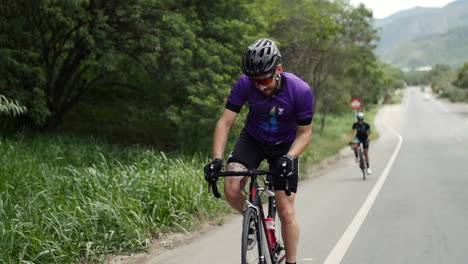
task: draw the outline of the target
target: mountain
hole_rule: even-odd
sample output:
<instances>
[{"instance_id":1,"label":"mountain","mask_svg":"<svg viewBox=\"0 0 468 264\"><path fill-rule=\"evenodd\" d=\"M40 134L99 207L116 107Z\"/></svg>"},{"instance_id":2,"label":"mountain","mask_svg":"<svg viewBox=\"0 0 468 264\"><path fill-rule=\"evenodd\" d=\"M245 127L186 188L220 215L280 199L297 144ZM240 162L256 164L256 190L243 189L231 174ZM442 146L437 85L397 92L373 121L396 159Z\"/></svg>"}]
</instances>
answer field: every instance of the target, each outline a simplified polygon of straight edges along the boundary
<instances>
[{"instance_id":1,"label":"mountain","mask_svg":"<svg viewBox=\"0 0 468 264\"><path fill-rule=\"evenodd\" d=\"M425 55L432 56L432 49L436 46L443 50L448 48L448 44L454 41L461 46L468 45L468 42L462 42L457 38L457 34L468 35L468 28L463 26L468 26L468 0L459 0L448 4L442 8L429 8L417 7L407 10L399 12L383 19L376 19L375 24L380 30L380 41L376 52L387 62L391 63L407 56L406 50L411 51L411 58L416 58L413 63L419 62L424 63L434 61L423 59ZM462 48L452 49L448 51L447 57L460 57L468 62L468 54L451 54L466 49ZM450 41L451 36L456 38ZM460 63L452 61L455 65Z\"/></svg>"},{"instance_id":2,"label":"mountain","mask_svg":"<svg viewBox=\"0 0 468 264\"><path fill-rule=\"evenodd\" d=\"M444 33L423 36L402 42L392 48L386 50L381 56L382 59L393 66L402 68L407 67L414 68L427 65L432 66L436 64L446 64L454 68L457 68L467 61L468 63L468 26L457 27Z\"/></svg>"}]
</instances>

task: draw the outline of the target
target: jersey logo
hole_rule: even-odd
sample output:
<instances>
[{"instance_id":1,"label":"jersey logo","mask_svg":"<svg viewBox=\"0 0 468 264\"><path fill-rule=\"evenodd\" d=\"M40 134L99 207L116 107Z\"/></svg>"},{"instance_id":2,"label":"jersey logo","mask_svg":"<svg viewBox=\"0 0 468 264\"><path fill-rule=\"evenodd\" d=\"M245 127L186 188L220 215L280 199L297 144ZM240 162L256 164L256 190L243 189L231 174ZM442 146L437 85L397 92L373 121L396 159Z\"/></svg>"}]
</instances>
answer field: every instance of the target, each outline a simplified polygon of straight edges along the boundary
<instances>
[{"instance_id":1,"label":"jersey logo","mask_svg":"<svg viewBox=\"0 0 468 264\"><path fill-rule=\"evenodd\" d=\"M278 111L278 115L282 115L284 111L284 108L278 108L279 112Z\"/></svg>"},{"instance_id":2,"label":"jersey logo","mask_svg":"<svg viewBox=\"0 0 468 264\"><path fill-rule=\"evenodd\" d=\"M262 127L265 131L270 132L277 132L278 128L278 121L276 117L276 107L274 107L269 111L270 118L269 122L264 122L262 123Z\"/></svg>"}]
</instances>

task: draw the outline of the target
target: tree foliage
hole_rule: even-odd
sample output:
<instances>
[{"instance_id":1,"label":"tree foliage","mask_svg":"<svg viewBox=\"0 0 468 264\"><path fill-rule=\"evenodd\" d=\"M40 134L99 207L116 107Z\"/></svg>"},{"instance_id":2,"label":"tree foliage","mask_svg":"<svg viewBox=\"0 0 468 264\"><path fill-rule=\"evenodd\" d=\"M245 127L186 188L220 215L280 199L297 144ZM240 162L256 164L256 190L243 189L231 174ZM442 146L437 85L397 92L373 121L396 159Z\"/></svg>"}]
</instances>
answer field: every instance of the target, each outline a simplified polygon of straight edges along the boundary
<instances>
[{"instance_id":1,"label":"tree foliage","mask_svg":"<svg viewBox=\"0 0 468 264\"><path fill-rule=\"evenodd\" d=\"M157 43L153 37L157 32L157 28L152 27L150 18L158 11L154 5L135 0L125 1L64 1L52 0L30 1L7 1L2 15L5 32L1 38L3 57L2 64L6 63L1 72L10 77L2 89L24 102L29 108L34 109L29 116L33 125L54 128L59 124L63 116L83 98L89 90L97 86L104 87L114 85L127 86L131 83L127 79L130 70L128 65L146 65L145 59L151 55Z\"/></svg>"},{"instance_id":2,"label":"tree foliage","mask_svg":"<svg viewBox=\"0 0 468 264\"><path fill-rule=\"evenodd\" d=\"M459 68L457 72L456 79L454 82L454 85L461 88L468 89L468 63L465 63L464 65Z\"/></svg>"},{"instance_id":3,"label":"tree foliage","mask_svg":"<svg viewBox=\"0 0 468 264\"><path fill-rule=\"evenodd\" d=\"M378 70L378 61L373 52L376 46L377 32L373 25L371 11L362 5L355 7L344 1L308 0L306 1L283 1L269 10L269 17L274 17L269 28L269 32L281 45L281 49L284 54L284 66L286 70L294 72L310 83L313 88L316 111L321 114L321 129L324 129L325 119L328 114L342 112L352 97L359 97L369 104L376 104L383 88L381 84L382 71Z\"/></svg>"},{"instance_id":4,"label":"tree foliage","mask_svg":"<svg viewBox=\"0 0 468 264\"><path fill-rule=\"evenodd\" d=\"M295 73L310 83L314 89L316 109L323 116L344 111L350 98L356 96L362 97L366 104L374 104L391 84L393 75L385 73L388 69L379 62L373 53L377 39L376 31L372 24L372 13L362 5L354 7L345 1L313 0L273 1L221 0L118 0L114 1L92 0L38 0L3 0L0 12L0 74L5 77L0 81L0 93L25 105L29 111L19 120L20 125L47 130L62 129L105 136L119 142L149 143L168 148L207 145L217 118L221 112L230 89L241 73L240 62L243 51L255 38L268 37L277 40L284 58L285 69Z\"/></svg>"}]
</instances>

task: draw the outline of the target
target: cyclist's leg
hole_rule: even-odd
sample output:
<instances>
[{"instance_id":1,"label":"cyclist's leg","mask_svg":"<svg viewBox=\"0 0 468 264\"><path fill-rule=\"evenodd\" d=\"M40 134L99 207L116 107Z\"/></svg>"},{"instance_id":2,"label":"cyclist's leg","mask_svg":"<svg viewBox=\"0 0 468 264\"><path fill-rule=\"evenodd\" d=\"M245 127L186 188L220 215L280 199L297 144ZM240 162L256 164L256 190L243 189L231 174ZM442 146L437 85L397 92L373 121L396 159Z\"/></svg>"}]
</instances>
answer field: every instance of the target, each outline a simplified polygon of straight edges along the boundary
<instances>
[{"instance_id":1,"label":"cyclist's leg","mask_svg":"<svg viewBox=\"0 0 468 264\"><path fill-rule=\"evenodd\" d=\"M361 141L356 137L355 137L353 141L353 147L355 154L356 158L357 156L357 150L359 145Z\"/></svg>"},{"instance_id":2,"label":"cyclist's leg","mask_svg":"<svg viewBox=\"0 0 468 264\"><path fill-rule=\"evenodd\" d=\"M369 166L370 162L368 153L369 149L369 143L370 145L369 141L365 141L361 144L363 144L364 154L366 162L367 168L369 168Z\"/></svg>"},{"instance_id":3,"label":"cyclist's leg","mask_svg":"<svg viewBox=\"0 0 468 264\"><path fill-rule=\"evenodd\" d=\"M231 171L244 171L248 169L253 169L258 167L262 159L257 148L258 143L246 133L243 130L234 148L229 157L228 162L227 169ZM247 177L226 177L224 188L227 202L236 210L242 213L244 209L244 203L245 197L242 191L247 181Z\"/></svg>"},{"instance_id":4,"label":"cyclist's leg","mask_svg":"<svg viewBox=\"0 0 468 264\"><path fill-rule=\"evenodd\" d=\"M285 249L288 262L292 263L296 262L297 252L299 237L299 226L295 216L295 199L296 193L292 192L290 196L286 196L285 191L277 191L275 196L278 215L281 221L282 229L283 240L285 245Z\"/></svg>"},{"instance_id":5,"label":"cyclist's leg","mask_svg":"<svg viewBox=\"0 0 468 264\"><path fill-rule=\"evenodd\" d=\"M241 213L244 211L244 206L245 196L242 191L247 181L247 177L239 176L241 177L226 177L224 183L224 189L227 201L233 208ZM233 162L227 163L227 171L244 171L248 169L245 166L239 163Z\"/></svg>"},{"instance_id":6,"label":"cyclist's leg","mask_svg":"<svg viewBox=\"0 0 468 264\"><path fill-rule=\"evenodd\" d=\"M277 212L281 222L281 229L286 252L287 262L292 263L296 262L299 237L299 226L295 216L295 199L298 183L298 176L299 164L298 159L294 159L296 172L288 178L289 188L291 192L291 196L287 196L284 191L285 189L285 179L279 176L278 174L274 175L275 197ZM275 162L269 160L270 168Z\"/></svg>"}]
</instances>

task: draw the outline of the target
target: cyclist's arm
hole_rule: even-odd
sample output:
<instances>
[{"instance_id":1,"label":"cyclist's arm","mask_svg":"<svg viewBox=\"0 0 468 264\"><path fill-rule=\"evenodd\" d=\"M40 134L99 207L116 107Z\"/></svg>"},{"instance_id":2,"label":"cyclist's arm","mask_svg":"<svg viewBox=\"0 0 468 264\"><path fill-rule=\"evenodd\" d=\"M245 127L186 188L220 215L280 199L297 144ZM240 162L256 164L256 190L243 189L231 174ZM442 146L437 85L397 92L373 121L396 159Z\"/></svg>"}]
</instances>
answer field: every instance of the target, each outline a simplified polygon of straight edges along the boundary
<instances>
[{"instance_id":1,"label":"cyclist's arm","mask_svg":"<svg viewBox=\"0 0 468 264\"><path fill-rule=\"evenodd\" d=\"M310 125L306 125L304 126L298 126L298 134L291 147L287 154L293 156L291 157L297 158L305 149L309 143L312 137L312 126Z\"/></svg>"},{"instance_id":2,"label":"cyclist's arm","mask_svg":"<svg viewBox=\"0 0 468 264\"><path fill-rule=\"evenodd\" d=\"M228 109L225 109L222 116L218 121L215 129L213 142L213 158L223 158L226 145L228 138L229 133L232 126L237 118L238 114L235 112Z\"/></svg>"},{"instance_id":3,"label":"cyclist's arm","mask_svg":"<svg viewBox=\"0 0 468 264\"><path fill-rule=\"evenodd\" d=\"M356 129L352 129L351 131L350 142L353 142L355 137L356 137L357 132Z\"/></svg>"},{"instance_id":4,"label":"cyclist's arm","mask_svg":"<svg viewBox=\"0 0 468 264\"><path fill-rule=\"evenodd\" d=\"M371 138L371 130L369 125L367 132L367 140L368 142Z\"/></svg>"}]
</instances>

